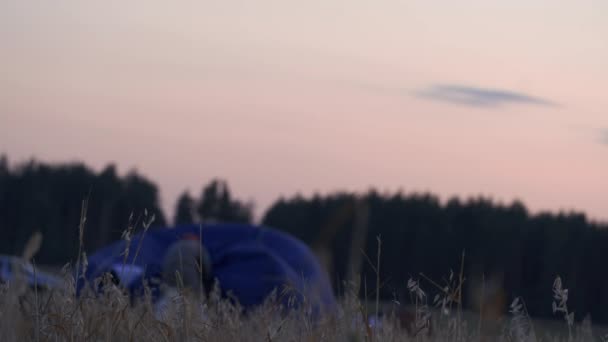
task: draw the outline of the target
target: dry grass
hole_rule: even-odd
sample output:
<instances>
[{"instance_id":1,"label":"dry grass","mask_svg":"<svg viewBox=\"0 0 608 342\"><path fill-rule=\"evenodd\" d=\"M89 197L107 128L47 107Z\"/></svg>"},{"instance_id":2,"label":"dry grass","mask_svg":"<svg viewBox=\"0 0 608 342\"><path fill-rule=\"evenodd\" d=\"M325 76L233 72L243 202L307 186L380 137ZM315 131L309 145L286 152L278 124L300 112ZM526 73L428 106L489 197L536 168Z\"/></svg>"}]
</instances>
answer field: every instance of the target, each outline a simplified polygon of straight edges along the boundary
<instances>
[{"instance_id":1,"label":"dry grass","mask_svg":"<svg viewBox=\"0 0 608 342\"><path fill-rule=\"evenodd\" d=\"M9 284L0 284L0 341L238 341L417 341L447 341L451 342L476 341L608 341L593 333L590 321L585 321L577 327L567 306L568 293L559 277L554 285L554 312L565 315L564 332L557 337L554 330L539 329L528 316L523 299L517 298L503 318L495 319L462 311L464 252L459 275L451 272L445 285L438 284L421 273L421 279L411 279L407 285L412 297L409 314L405 314L398 302L381 309L378 295L373 303L363 303L358 298L359 284L350 284L335 313L315 318L306 302L297 309L284 308L277 292L269 296L264 304L244 315L238 304L222 299L217 288L206 298L201 298L200 291L175 290L168 296L162 309L153 303L149 294L134 303L124 290L107 279L98 279L93 288L102 283L104 291L101 295L85 291L76 297L74 271L81 275L88 264L83 250L73 270L66 266L63 271L64 283L62 288L42 292L30 289L19 275ZM27 245L23 257L29 261L41 244L41 236L35 235ZM427 298L427 291L422 289L421 280L438 293L431 302ZM382 242L378 238L378 260L374 269L378 280L376 286L380 286L379 261ZM83 215L79 228L81 246L86 214L86 202L83 202ZM385 313L380 321L368 318L369 308L373 308L377 318L379 310ZM129 239L135 227L130 224L122 238ZM154 218L144 217L144 233Z\"/></svg>"},{"instance_id":2,"label":"dry grass","mask_svg":"<svg viewBox=\"0 0 608 342\"><path fill-rule=\"evenodd\" d=\"M297 310L286 310L274 294L269 297L265 304L245 315L239 306L220 298L217 291L213 291L209 298L203 300L185 290L174 292L162 314L152 303L149 297L144 298L134 305L123 290L106 280L104 293L98 296L88 292L76 298L74 281L66 273L65 287L42 293L30 290L22 282L16 281L0 288L0 341L250 341L491 341L602 341L598 335L594 337L589 321L573 327L570 334L566 333L557 338L550 337L554 332L540 334L527 314L523 302L519 299L511 305L510 315L500 322L501 329L496 334L489 334L478 327L478 318L468 314L429 309L418 282L410 284L417 304L414 319L432 320L432 334L428 335L428 329L417 330L413 333L401 327L395 312L390 310L381 323L375 326L366 325L364 305L353 295L358 290L352 286L349 295L342 299L337 314L314 319L305 306ZM369 303L374 308L376 303Z\"/></svg>"}]
</instances>

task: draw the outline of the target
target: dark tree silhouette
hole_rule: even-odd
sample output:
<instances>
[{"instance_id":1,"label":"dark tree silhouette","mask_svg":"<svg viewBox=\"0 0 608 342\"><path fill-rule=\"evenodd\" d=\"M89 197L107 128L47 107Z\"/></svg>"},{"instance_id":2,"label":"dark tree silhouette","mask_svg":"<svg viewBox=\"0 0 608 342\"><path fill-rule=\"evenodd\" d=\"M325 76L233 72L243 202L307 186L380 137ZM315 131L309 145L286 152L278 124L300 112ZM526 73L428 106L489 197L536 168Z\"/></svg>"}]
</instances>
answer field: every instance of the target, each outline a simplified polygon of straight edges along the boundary
<instances>
[{"instance_id":1,"label":"dark tree silhouette","mask_svg":"<svg viewBox=\"0 0 608 342\"><path fill-rule=\"evenodd\" d=\"M180 195L176 206L175 213L174 221L173 221L175 225L190 224L195 222L194 212L195 208L195 201L187 191Z\"/></svg>"},{"instance_id":2,"label":"dark tree silhouette","mask_svg":"<svg viewBox=\"0 0 608 342\"><path fill-rule=\"evenodd\" d=\"M375 260L377 252L376 236L382 238L381 279L380 295L386 300L409 298L406 287L409 277L419 278L421 272L440 283L449 272L459 270L462 252L466 251L464 269L467 287L483 275L488 279L495 279L498 290L506 296L503 306L516 296L523 296L530 314L538 316L553 317L551 306L551 285L558 274L566 281L570 290L568 305L581 319L589 312L594 322L608 322L608 311L601 309L608 305L608 276L603 270L603 262L608 259L608 226L587 221L585 215L577 213L541 214L532 216L521 202L516 201L509 205L498 204L487 198L474 198L464 201L452 197L443 206L436 196L425 194L381 194L371 191L364 195L343 193L324 196L316 195L309 199L297 196L290 199L280 198L264 215L263 224L290 232L314 247L320 244L328 245L333 253L330 271L336 291L342 293L345 278L351 267L360 268L368 288L368 296L375 292L376 272L369 260ZM365 201L369 210L366 244L360 251L365 254L361 266L350 263L356 212L344 209L357 201ZM472 297L464 296L464 306L472 304ZM433 290L435 286L426 283L427 290ZM509 310L505 305L501 312Z\"/></svg>"},{"instance_id":3,"label":"dark tree silhouette","mask_svg":"<svg viewBox=\"0 0 608 342\"><path fill-rule=\"evenodd\" d=\"M483 276L505 294L504 303L509 303L515 295L523 297L531 316L553 317L551 284L559 273L569 290L568 308L576 312L575 318L581 319L589 312L594 322L608 324L608 274L604 271L608 253L608 226L590 221L581 213L570 212L530 214L519 200L506 205L487 198L449 199L442 203L436 196L429 194L379 193L373 190L364 194L338 193L308 198L298 196L278 199L265 213L262 223L289 232L311 246L331 273L332 282L338 293L342 293L344 282L360 272L370 298L377 290L385 300L409 298L406 286L409 277L420 278L420 272L439 283L452 270L456 272L460 269L462 251L467 251L464 263L465 288ZM12 166L6 156L0 156L0 253L20 255L27 240L36 229L43 233L43 245L36 257L38 263L62 264L75 259L78 249L78 227L82 200L88 198L88 209L84 240L86 252L90 252L120 237L133 213L134 222L140 222L144 209L157 217L154 226L161 227L167 224L159 205L158 190L155 184L133 171L122 178L111 164L98 174L80 163L48 165L34 161ZM215 179L205 186L198 201L185 192L176 204L175 224L202 221L251 222L252 206L233 198L226 181ZM382 254L380 262L381 287L376 289L375 261L378 235L382 240ZM472 307L473 299L465 294L463 305ZM432 294L433 286L421 279L421 283ZM507 312L509 307L503 307L501 312Z\"/></svg>"},{"instance_id":4,"label":"dark tree silhouette","mask_svg":"<svg viewBox=\"0 0 608 342\"><path fill-rule=\"evenodd\" d=\"M218 179L214 179L207 185L203 189L200 200L197 206L197 212L200 219L204 222L214 221L240 223L247 223L251 222L252 216L252 207L232 198L228 185L225 181Z\"/></svg>"},{"instance_id":5,"label":"dark tree silhouette","mask_svg":"<svg viewBox=\"0 0 608 342\"><path fill-rule=\"evenodd\" d=\"M33 161L11 168L5 160L0 165L0 244L0 253L13 254L20 254L26 242L35 230L43 233L43 243L40 251L36 257L40 262L62 264L75 258L78 250L78 229L82 201L88 198L88 208L84 233L85 250L89 252L103 246L112 240L119 239L123 230L128 226L131 212L137 220L145 210L157 217L154 226L166 225L158 200L158 190L154 184L134 172L123 178L117 177L115 167L110 165L98 175L79 163L51 166Z\"/></svg>"}]
</instances>

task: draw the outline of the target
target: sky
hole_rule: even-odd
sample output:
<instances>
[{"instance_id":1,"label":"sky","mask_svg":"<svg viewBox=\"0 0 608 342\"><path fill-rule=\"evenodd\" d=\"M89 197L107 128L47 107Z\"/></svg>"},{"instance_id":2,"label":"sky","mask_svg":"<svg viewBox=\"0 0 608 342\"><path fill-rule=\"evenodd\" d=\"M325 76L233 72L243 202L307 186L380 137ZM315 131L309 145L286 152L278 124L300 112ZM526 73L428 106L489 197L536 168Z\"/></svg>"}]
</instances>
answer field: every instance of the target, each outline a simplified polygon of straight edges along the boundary
<instances>
[{"instance_id":1,"label":"sky","mask_svg":"<svg viewBox=\"0 0 608 342\"><path fill-rule=\"evenodd\" d=\"M608 19L607 0L416 1L329 0L131 1L43 1L1 0L0 5L0 149L13 163L33 158L48 162L82 161L99 171L109 163L116 163L122 174L134 168L158 184L165 213L171 213L178 195L185 190L198 197L203 185L216 176L227 180L237 198L255 201L257 217L279 196L325 194L338 190L366 192L371 186L382 191L433 192L445 200L452 196L488 196L505 203L520 199L533 211L583 210L594 220L608 221Z\"/></svg>"}]
</instances>

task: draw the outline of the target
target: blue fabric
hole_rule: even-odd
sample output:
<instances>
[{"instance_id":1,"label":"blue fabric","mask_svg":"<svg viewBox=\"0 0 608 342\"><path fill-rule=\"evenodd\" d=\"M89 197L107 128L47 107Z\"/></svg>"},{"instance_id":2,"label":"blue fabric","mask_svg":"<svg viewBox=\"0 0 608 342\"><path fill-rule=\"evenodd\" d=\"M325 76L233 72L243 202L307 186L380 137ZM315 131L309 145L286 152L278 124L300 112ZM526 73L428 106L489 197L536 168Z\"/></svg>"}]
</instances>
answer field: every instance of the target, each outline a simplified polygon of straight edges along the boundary
<instances>
[{"instance_id":1,"label":"blue fabric","mask_svg":"<svg viewBox=\"0 0 608 342\"><path fill-rule=\"evenodd\" d=\"M270 228L238 224L214 224L202 226L202 242L210 257L212 277L218 280L223 294L232 293L246 309L262 303L273 290L277 289L279 295L287 286L296 299L296 304L301 303L304 298L313 304L314 309L332 309L336 304L329 281L314 255L308 247L300 241L287 234ZM124 254L127 241L119 241L101 249L89 257L89 262L85 278L89 282L114 269L114 273L134 272L133 279L126 285L132 293L140 293L143 289L143 279L161 278L161 266L165 253L171 244L185 237L194 235L198 238L201 227L197 225L186 225L170 229L150 230L143 237L140 233L131 239L129 255L125 263ZM152 282L153 295L157 293L157 287ZM83 280L78 282L79 291L84 284ZM137 258L134 260L138 248Z\"/></svg>"}]
</instances>

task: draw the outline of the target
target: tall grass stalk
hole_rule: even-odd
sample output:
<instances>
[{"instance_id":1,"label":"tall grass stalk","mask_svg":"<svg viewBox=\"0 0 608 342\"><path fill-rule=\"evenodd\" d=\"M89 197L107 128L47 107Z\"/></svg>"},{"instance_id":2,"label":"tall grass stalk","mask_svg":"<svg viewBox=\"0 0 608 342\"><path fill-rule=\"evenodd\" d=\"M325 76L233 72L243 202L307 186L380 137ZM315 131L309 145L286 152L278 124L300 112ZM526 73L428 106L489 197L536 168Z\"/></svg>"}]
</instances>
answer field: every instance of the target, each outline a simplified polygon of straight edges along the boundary
<instances>
[{"instance_id":1,"label":"tall grass stalk","mask_svg":"<svg viewBox=\"0 0 608 342\"><path fill-rule=\"evenodd\" d=\"M79 244L78 251L76 267L76 279L78 280L81 276L84 277L84 274L80 275L81 256L84 249L84 232L86 221L88 205L88 197L87 197L81 201L81 211L79 224L78 229Z\"/></svg>"},{"instance_id":2,"label":"tall grass stalk","mask_svg":"<svg viewBox=\"0 0 608 342\"><path fill-rule=\"evenodd\" d=\"M380 291L380 269L381 249L382 245L381 238L379 235L376 239L377 239L377 256L376 277L376 289L375 314L377 318L379 317Z\"/></svg>"}]
</instances>

